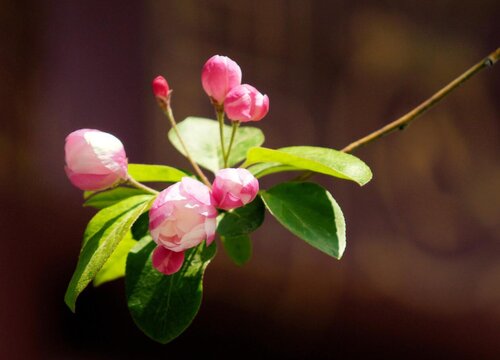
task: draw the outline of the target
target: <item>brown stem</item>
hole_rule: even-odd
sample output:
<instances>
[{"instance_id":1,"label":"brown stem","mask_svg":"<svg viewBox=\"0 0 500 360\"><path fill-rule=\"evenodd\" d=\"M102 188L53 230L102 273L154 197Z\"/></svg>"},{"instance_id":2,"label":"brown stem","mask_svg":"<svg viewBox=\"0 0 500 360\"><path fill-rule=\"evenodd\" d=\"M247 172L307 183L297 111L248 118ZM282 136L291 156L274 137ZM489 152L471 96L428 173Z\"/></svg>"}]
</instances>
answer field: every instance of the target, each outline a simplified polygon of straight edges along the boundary
<instances>
[{"instance_id":1,"label":"brown stem","mask_svg":"<svg viewBox=\"0 0 500 360\"><path fill-rule=\"evenodd\" d=\"M439 102L451 92L477 73L486 68L493 66L500 58L500 47L459 76L422 103L406 114L396 120L373 132L349 144L340 151L349 153L358 148L374 141L396 130L401 130L408 126L410 122L414 120ZM305 171L294 179L298 181L304 181L311 177L314 173L310 171Z\"/></svg>"},{"instance_id":2,"label":"brown stem","mask_svg":"<svg viewBox=\"0 0 500 360\"><path fill-rule=\"evenodd\" d=\"M398 129L403 129L411 122L431 108L439 102L450 93L470 78L482 70L495 64L500 58L500 48L490 54L485 58L448 84L425 101L409 112L396 120L360 139L353 142L340 151L346 152L350 152Z\"/></svg>"}]
</instances>

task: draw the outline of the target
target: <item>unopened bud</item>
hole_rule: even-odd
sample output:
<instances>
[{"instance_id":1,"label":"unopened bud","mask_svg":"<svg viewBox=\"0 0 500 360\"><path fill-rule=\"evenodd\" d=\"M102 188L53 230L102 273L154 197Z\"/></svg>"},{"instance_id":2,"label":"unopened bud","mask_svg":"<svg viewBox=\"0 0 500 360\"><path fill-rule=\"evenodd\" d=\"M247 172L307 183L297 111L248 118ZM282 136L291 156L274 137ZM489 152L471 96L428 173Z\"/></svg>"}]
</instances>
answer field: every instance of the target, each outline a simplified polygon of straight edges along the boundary
<instances>
[{"instance_id":1,"label":"unopened bud","mask_svg":"<svg viewBox=\"0 0 500 360\"><path fill-rule=\"evenodd\" d=\"M269 112L269 100L268 96L262 94L252 86L247 84L243 84L232 89L227 95L224 105L224 109L229 119L233 121L239 121L243 122L254 121L259 121Z\"/></svg>"},{"instance_id":2,"label":"unopened bud","mask_svg":"<svg viewBox=\"0 0 500 360\"><path fill-rule=\"evenodd\" d=\"M228 57L225 56L215 55L208 60L203 67L202 72L202 84L203 88L207 94L216 104L221 105L223 104L227 94L232 88L241 84L242 73L239 65Z\"/></svg>"},{"instance_id":3,"label":"unopened bud","mask_svg":"<svg viewBox=\"0 0 500 360\"><path fill-rule=\"evenodd\" d=\"M169 86L165 78L161 76L158 76L153 80L152 85L154 95L162 108L166 107L168 102L169 90L170 92Z\"/></svg>"}]
</instances>

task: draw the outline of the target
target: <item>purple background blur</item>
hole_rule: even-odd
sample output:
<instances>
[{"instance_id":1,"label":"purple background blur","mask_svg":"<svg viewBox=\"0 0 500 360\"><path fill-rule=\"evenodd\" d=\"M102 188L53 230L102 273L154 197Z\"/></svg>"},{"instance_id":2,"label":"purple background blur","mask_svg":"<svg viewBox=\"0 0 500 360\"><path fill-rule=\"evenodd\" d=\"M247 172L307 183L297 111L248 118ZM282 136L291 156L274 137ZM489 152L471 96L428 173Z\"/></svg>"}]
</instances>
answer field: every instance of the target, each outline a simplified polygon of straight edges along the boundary
<instances>
[{"instance_id":1,"label":"purple background blur","mask_svg":"<svg viewBox=\"0 0 500 360\"><path fill-rule=\"evenodd\" d=\"M221 249L207 271L202 309L190 328L171 344L161 347L136 329L126 308L123 280L86 290L79 300L75 316L64 306L63 295L77 260L83 230L94 211L81 208L81 193L70 185L63 172L65 135L84 126L111 132L124 142L130 162L159 163L188 167L166 140L167 124L151 96L150 81L158 74L165 75L174 91L173 106L178 120L190 115L212 117L212 110L199 82L201 65L213 54L227 54L241 65L245 80L270 96L271 112L259 125L267 135L267 147L305 144L340 148L403 114L500 45L500 3L496 0L460 1L377 1L228 1L0 1L0 177L2 246L0 253L0 358L5 359L105 359L219 356L231 358L270 355L289 358L324 358L361 355L379 358L492 358L500 352L500 169L499 165L500 65L482 72L403 132L384 138L356 152L374 171L374 180L361 189L352 183L317 177L342 205L347 223L348 246L342 261L336 261L305 244L278 225L270 216L254 236L254 258L243 268L233 265ZM265 188L290 175L267 177L262 184Z\"/></svg>"}]
</instances>

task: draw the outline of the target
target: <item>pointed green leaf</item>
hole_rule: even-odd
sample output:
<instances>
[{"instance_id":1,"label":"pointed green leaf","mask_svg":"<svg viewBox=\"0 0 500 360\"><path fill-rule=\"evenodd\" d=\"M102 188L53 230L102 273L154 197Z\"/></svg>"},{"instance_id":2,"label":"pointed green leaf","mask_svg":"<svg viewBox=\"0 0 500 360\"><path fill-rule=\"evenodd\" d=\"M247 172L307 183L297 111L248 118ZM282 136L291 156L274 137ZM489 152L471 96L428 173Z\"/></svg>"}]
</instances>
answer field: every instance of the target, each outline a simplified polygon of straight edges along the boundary
<instances>
[{"instance_id":1,"label":"pointed green leaf","mask_svg":"<svg viewBox=\"0 0 500 360\"><path fill-rule=\"evenodd\" d=\"M237 265L242 265L250 260L252 253L252 245L249 234L257 229L264 222L265 209L264 205L259 195L255 200L245 206L233 210L220 215L220 220L217 227L217 232L220 236L222 243L227 254Z\"/></svg>"},{"instance_id":2,"label":"pointed green leaf","mask_svg":"<svg viewBox=\"0 0 500 360\"><path fill-rule=\"evenodd\" d=\"M277 163L332 176L357 182L359 185L363 185L370 181L372 177L371 171L365 163L355 156L339 151L327 148L307 146L295 146L283 148L276 150L260 147L253 148L248 151L247 159L243 166L247 168L251 164L272 162Z\"/></svg>"},{"instance_id":3,"label":"pointed green leaf","mask_svg":"<svg viewBox=\"0 0 500 360\"><path fill-rule=\"evenodd\" d=\"M132 234L128 232L118 245L110 257L105 263L95 277L92 284L96 287L104 283L123 277L125 274L125 269L126 261L129 251L138 243L132 238Z\"/></svg>"},{"instance_id":4,"label":"pointed green leaf","mask_svg":"<svg viewBox=\"0 0 500 360\"><path fill-rule=\"evenodd\" d=\"M215 256L216 250L215 242L210 246L206 248L205 243L186 251L184 264L179 272L169 276L164 275L152 267L151 260L151 253L156 245L148 235L135 246L129 254L126 267L126 289L128 306L133 319L139 328L148 336L154 340L164 344L169 342L182 333L190 324L198 312L202 297L202 283L204 272L211 259Z\"/></svg>"},{"instance_id":5,"label":"pointed green leaf","mask_svg":"<svg viewBox=\"0 0 500 360\"><path fill-rule=\"evenodd\" d=\"M128 164L128 171L132 178L140 182L169 182L174 183L180 181L184 176L191 176L185 172L173 167L162 165L136 164Z\"/></svg>"},{"instance_id":6,"label":"pointed green leaf","mask_svg":"<svg viewBox=\"0 0 500 360\"><path fill-rule=\"evenodd\" d=\"M179 131L191 155L196 162L203 167L213 172L218 170L223 167L223 160L220 148L220 144L219 125L217 121L209 119L193 117L188 117L177 125ZM248 126L240 126L237 131L228 163L228 167L231 167L245 159L248 149L256 146L260 146L264 141L264 135L260 129ZM181 145L174 130L172 128L168 134L168 138L178 151L185 155ZM226 147L228 147L232 130L231 126L224 125L224 135Z\"/></svg>"},{"instance_id":7,"label":"pointed green leaf","mask_svg":"<svg viewBox=\"0 0 500 360\"><path fill-rule=\"evenodd\" d=\"M328 191L315 183L290 182L277 185L268 190L261 192L261 196L266 206L273 216L288 230L314 247L335 258L340 259L345 249L346 244L345 231L345 222L343 214L339 206Z\"/></svg>"},{"instance_id":8,"label":"pointed green leaf","mask_svg":"<svg viewBox=\"0 0 500 360\"><path fill-rule=\"evenodd\" d=\"M84 234L84 239L82 249L80 253L78 263L65 295L65 301L69 308L74 311L77 297L93 279L114 251L127 232L131 229L132 225L137 219L139 215L148 209L154 196L150 195L138 195L126 199L112 206L106 208L98 212L90 221Z\"/></svg>"},{"instance_id":9,"label":"pointed green leaf","mask_svg":"<svg viewBox=\"0 0 500 360\"><path fill-rule=\"evenodd\" d=\"M106 191L89 193L84 194L84 198L86 195L86 200L83 205L85 207L92 207L98 209L102 209L108 207L117 203L127 198L132 196L146 194L145 191L139 189L124 187L118 187Z\"/></svg>"}]
</instances>

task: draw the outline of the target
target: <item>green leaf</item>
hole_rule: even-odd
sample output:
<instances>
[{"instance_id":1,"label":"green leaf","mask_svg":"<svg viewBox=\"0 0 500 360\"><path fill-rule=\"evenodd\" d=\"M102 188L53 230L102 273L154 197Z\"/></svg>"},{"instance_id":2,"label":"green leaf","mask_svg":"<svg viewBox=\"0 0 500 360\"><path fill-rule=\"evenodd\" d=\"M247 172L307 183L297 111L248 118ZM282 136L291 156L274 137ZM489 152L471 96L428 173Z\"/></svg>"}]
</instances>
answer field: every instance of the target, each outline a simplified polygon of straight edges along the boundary
<instances>
[{"instance_id":1,"label":"green leaf","mask_svg":"<svg viewBox=\"0 0 500 360\"><path fill-rule=\"evenodd\" d=\"M241 266L248 262L251 258L252 254L252 243L250 238L248 234L239 235L227 237L221 235L220 238L226 252L236 265Z\"/></svg>"},{"instance_id":2,"label":"green leaf","mask_svg":"<svg viewBox=\"0 0 500 360\"><path fill-rule=\"evenodd\" d=\"M113 205L127 198L132 196L146 194L145 191L139 189L124 187L118 187L106 191L89 194L84 194L84 198L88 199L83 204L84 207L93 207L98 209L102 209L109 206Z\"/></svg>"},{"instance_id":3,"label":"green leaf","mask_svg":"<svg viewBox=\"0 0 500 360\"><path fill-rule=\"evenodd\" d=\"M223 167L223 159L220 147L219 125L217 121L209 119L193 117L188 117L177 125L179 131L194 161L203 167L213 172L215 172ZM256 146L260 146L264 141L264 136L261 130L257 128L246 126L240 126L237 131L228 163L228 168L244 160L249 149ZM168 138L178 151L185 155L184 151L180 143L174 130L172 128L168 134ZM231 126L224 125L224 135L226 147L228 147L232 130Z\"/></svg>"},{"instance_id":4,"label":"green leaf","mask_svg":"<svg viewBox=\"0 0 500 360\"><path fill-rule=\"evenodd\" d=\"M128 171L132 178L140 182L169 182L174 183L180 181L184 177L190 175L176 168L168 166L162 165L136 164L128 164Z\"/></svg>"},{"instance_id":5,"label":"green leaf","mask_svg":"<svg viewBox=\"0 0 500 360\"><path fill-rule=\"evenodd\" d=\"M105 263L95 277L92 284L96 287L104 283L123 277L125 274L125 269L126 261L129 251L138 243L132 238L132 234L128 232L118 245L110 257Z\"/></svg>"},{"instance_id":6,"label":"green leaf","mask_svg":"<svg viewBox=\"0 0 500 360\"><path fill-rule=\"evenodd\" d=\"M154 340L164 344L169 342L182 333L190 324L198 312L202 298L202 283L204 271L211 259L215 256L216 248L215 242L210 246L206 248L205 243L186 251L184 264L179 272L169 276L164 275L152 267L151 260L151 253L156 245L148 235L135 246L129 254L126 267L126 289L128 306L133 319L139 328L148 336Z\"/></svg>"},{"instance_id":7,"label":"green leaf","mask_svg":"<svg viewBox=\"0 0 500 360\"><path fill-rule=\"evenodd\" d=\"M80 253L78 263L65 295L65 301L69 308L74 311L77 297L92 280L100 270L137 219L139 215L148 209L155 196L149 195L138 195L126 199L114 205L99 211L90 221L85 231L82 249Z\"/></svg>"},{"instance_id":8,"label":"green leaf","mask_svg":"<svg viewBox=\"0 0 500 360\"><path fill-rule=\"evenodd\" d=\"M268 162L264 163L258 163L251 166L246 170L250 171L256 178L261 178L261 177L275 173L290 171L302 171L302 169L287 165L284 165L280 163L272 162Z\"/></svg>"},{"instance_id":9,"label":"green leaf","mask_svg":"<svg viewBox=\"0 0 500 360\"><path fill-rule=\"evenodd\" d=\"M257 196L255 200L245 206L220 215L220 220L217 227L217 231L220 237L225 250L229 257L238 265L242 265L251 259L252 251L252 244L250 240L249 234L257 229L264 222L265 208L261 198Z\"/></svg>"},{"instance_id":10,"label":"green leaf","mask_svg":"<svg viewBox=\"0 0 500 360\"><path fill-rule=\"evenodd\" d=\"M227 211L217 225L217 233L226 236L246 234L250 233L256 230L264 222L265 208L260 196L257 196L254 201L244 206L228 212Z\"/></svg>"},{"instance_id":11,"label":"green leaf","mask_svg":"<svg viewBox=\"0 0 500 360\"><path fill-rule=\"evenodd\" d=\"M329 192L315 183L287 182L275 186L268 190L261 192L261 196L266 206L273 216L288 230L314 247L335 258L340 259L345 249L346 244L345 231L345 221L341 209Z\"/></svg>"},{"instance_id":12,"label":"green leaf","mask_svg":"<svg viewBox=\"0 0 500 360\"><path fill-rule=\"evenodd\" d=\"M357 182L359 185L363 185L370 181L372 177L371 171L365 163L353 155L327 148L307 146L295 146L283 148L276 150L260 147L253 148L248 151L247 159L243 166L244 167L254 164L272 162L295 167L300 169L307 170Z\"/></svg>"},{"instance_id":13,"label":"green leaf","mask_svg":"<svg viewBox=\"0 0 500 360\"><path fill-rule=\"evenodd\" d=\"M144 236L149 235L149 211L142 214L141 214L137 220L136 220L131 229L133 239L138 240L142 239Z\"/></svg>"}]
</instances>

